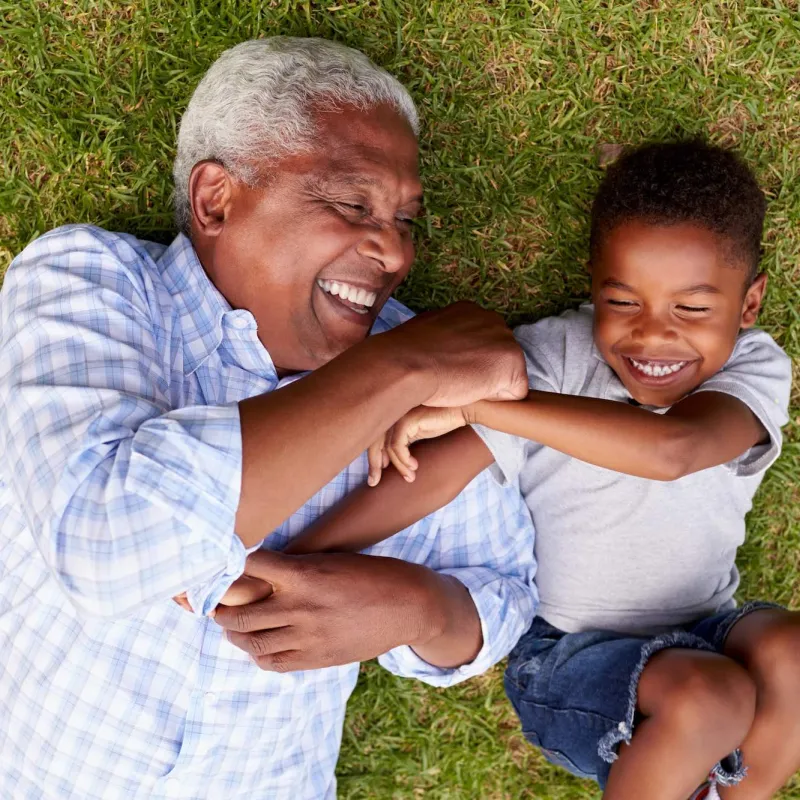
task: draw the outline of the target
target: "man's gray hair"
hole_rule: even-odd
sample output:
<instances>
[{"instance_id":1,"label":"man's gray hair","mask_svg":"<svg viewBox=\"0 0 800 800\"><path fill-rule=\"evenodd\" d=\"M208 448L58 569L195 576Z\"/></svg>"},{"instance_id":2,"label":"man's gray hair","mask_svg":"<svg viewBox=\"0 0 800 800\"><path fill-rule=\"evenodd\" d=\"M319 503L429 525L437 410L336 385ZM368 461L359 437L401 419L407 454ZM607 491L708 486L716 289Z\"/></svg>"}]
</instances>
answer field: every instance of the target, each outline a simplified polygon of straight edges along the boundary
<instances>
[{"instance_id":1,"label":"man's gray hair","mask_svg":"<svg viewBox=\"0 0 800 800\"><path fill-rule=\"evenodd\" d=\"M312 149L316 132L311 112L313 106L317 109L337 109L348 104L365 110L382 103L391 104L407 119L416 136L419 130L418 116L414 103L406 89L389 73L373 64L363 53L334 42L317 38L272 37L244 42L224 52L210 68L197 87L182 118L173 172L176 222L180 230L188 233L191 220L189 178L193 167L202 160L217 160L235 177L251 185L256 185L264 166L283 157Z\"/></svg>"}]
</instances>

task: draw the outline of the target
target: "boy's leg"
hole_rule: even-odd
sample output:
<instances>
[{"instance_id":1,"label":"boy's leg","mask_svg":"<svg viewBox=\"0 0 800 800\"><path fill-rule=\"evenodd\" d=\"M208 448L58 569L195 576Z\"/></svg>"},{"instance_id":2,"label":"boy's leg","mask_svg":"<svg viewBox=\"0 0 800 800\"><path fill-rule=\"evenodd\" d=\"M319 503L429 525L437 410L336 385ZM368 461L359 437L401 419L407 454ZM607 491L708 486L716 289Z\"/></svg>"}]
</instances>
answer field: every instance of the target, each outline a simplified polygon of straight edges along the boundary
<instances>
[{"instance_id":1,"label":"boy's leg","mask_svg":"<svg viewBox=\"0 0 800 800\"><path fill-rule=\"evenodd\" d=\"M753 724L741 747L748 771L746 779L734 787L720 787L720 795L727 800L760 800L772 797L800 767L800 614L776 609L766 609L752 612L740 620L731 628L724 645L724 653L744 666L754 680L757 691L757 708Z\"/></svg>"},{"instance_id":2,"label":"boy's leg","mask_svg":"<svg viewBox=\"0 0 800 800\"><path fill-rule=\"evenodd\" d=\"M715 653L670 647L657 653L647 663L639 680L637 709L643 719L636 724L630 744L620 744L619 758L611 767L604 797L608 800L683 800L691 794L718 762L737 748L751 727L755 706L755 687L747 672L731 659Z\"/></svg>"}]
</instances>

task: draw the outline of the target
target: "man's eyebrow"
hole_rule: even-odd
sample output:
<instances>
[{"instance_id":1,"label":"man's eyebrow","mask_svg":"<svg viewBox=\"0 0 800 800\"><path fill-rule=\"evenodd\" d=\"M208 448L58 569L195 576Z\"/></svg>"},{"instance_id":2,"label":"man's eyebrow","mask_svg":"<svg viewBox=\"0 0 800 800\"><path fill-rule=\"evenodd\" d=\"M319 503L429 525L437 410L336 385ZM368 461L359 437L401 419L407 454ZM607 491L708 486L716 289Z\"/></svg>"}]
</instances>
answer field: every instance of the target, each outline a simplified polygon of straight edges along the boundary
<instances>
[{"instance_id":1,"label":"man's eyebrow","mask_svg":"<svg viewBox=\"0 0 800 800\"><path fill-rule=\"evenodd\" d=\"M383 182L377 178L343 173L336 173L324 175L317 175L310 178L306 181L306 189L313 191L328 191L340 189L383 188ZM422 205L425 199L421 193L409 199L406 204L417 203Z\"/></svg>"}]
</instances>

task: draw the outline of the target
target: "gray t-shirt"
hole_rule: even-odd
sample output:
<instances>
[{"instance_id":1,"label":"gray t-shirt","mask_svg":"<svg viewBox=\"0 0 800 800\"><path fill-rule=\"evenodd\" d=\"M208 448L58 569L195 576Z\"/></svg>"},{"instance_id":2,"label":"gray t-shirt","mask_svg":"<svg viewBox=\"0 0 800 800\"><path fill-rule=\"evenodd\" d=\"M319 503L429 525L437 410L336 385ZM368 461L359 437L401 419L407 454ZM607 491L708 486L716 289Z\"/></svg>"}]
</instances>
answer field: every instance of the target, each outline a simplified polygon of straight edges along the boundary
<instances>
[{"instance_id":1,"label":"gray t-shirt","mask_svg":"<svg viewBox=\"0 0 800 800\"><path fill-rule=\"evenodd\" d=\"M556 627L569 632L602 629L638 634L652 634L734 606L733 596L740 580L734 557L745 536L745 517L765 471L781 453L781 427L786 423L791 381L791 361L771 337L760 329L741 332L727 365L695 391L719 391L737 397L754 412L771 436L768 444L756 446L729 464L704 470L667 483L625 475L589 464L531 441L475 426L495 458L494 473L500 481L518 481L536 528L537 582L541 600L539 615ZM584 307L516 329L515 335L524 350L531 389L628 402L631 396L595 347L592 334L593 306Z\"/></svg>"}]
</instances>

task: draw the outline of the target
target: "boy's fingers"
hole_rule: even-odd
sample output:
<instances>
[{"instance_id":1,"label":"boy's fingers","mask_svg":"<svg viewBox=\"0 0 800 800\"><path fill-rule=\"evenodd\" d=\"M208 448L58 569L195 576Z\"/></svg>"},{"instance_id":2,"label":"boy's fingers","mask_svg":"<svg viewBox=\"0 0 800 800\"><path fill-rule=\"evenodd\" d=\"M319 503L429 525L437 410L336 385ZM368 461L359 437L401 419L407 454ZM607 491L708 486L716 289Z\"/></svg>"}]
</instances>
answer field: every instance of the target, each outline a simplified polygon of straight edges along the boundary
<instances>
[{"instance_id":1,"label":"boy's fingers","mask_svg":"<svg viewBox=\"0 0 800 800\"><path fill-rule=\"evenodd\" d=\"M383 469L386 465L385 463L386 458L383 439L371 444L368 450L368 461L369 465L368 484L371 486L375 486L379 483Z\"/></svg>"},{"instance_id":2,"label":"boy's fingers","mask_svg":"<svg viewBox=\"0 0 800 800\"><path fill-rule=\"evenodd\" d=\"M251 577L247 575L241 575L230 587L220 601L220 604L228 606L236 606L245 605L265 598L271 594L273 590L271 584L259 578Z\"/></svg>"},{"instance_id":3,"label":"boy's fingers","mask_svg":"<svg viewBox=\"0 0 800 800\"><path fill-rule=\"evenodd\" d=\"M410 453L410 444L417 440L418 429L416 424L402 427L393 431L389 444L396 458L400 460L408 471L415 471L418 466L418 462Z\"/></svg>"},{"instance_id":4,"label":"boy's fingers","mask_svg":"<svg viewBox=\"0 0 800 800\"><path fill-rule=\"evenodd\" d=\"M410 469L393 445L387 448L391 460L396 469L406 481L413 482L416 476L414 469Z\"/></svg>"},{"instance_id":5,"label":"boy's fingers","mask_svg":"<svg viewBox=\"0 0 800 800\"><path fill-rule=\"evenodd\" d=\"M188 601L186 593L182 593L172 598L174 601L185 610L191 613L194 611Z\"/></svg>"}]
</instances>

